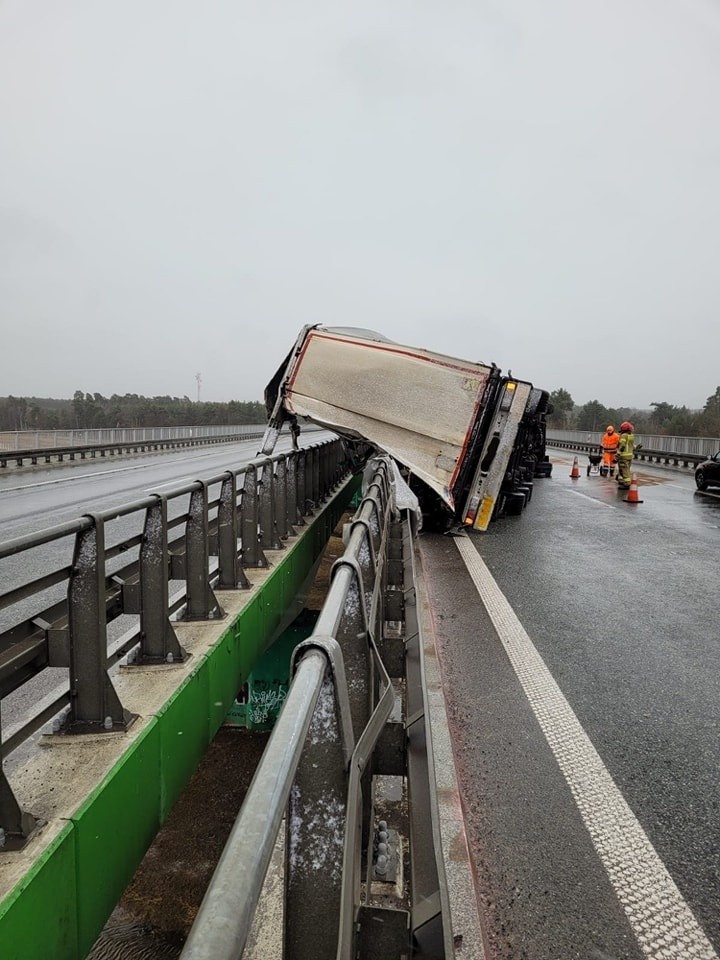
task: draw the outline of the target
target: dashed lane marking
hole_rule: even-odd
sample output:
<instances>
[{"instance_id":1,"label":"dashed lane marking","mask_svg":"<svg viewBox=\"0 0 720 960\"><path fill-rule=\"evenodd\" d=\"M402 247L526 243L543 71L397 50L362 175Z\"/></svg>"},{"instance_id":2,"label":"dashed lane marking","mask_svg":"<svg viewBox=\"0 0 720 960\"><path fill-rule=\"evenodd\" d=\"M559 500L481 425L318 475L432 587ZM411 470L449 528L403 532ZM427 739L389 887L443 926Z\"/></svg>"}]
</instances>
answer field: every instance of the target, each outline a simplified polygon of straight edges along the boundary
<instances>
[{"instance_id":1,"label":"dashed lane marking","mask_svg":"<svg viewBox=\"0 0 720 960\"><path fill-rule=\"evenodd\" d=\"M618 788L510 605L466 535L454 538L459 552L494 625L549 745L570 788L580 813L645 957L655 960L718 960L717 954Z\"/></svg>"}]
</instances>

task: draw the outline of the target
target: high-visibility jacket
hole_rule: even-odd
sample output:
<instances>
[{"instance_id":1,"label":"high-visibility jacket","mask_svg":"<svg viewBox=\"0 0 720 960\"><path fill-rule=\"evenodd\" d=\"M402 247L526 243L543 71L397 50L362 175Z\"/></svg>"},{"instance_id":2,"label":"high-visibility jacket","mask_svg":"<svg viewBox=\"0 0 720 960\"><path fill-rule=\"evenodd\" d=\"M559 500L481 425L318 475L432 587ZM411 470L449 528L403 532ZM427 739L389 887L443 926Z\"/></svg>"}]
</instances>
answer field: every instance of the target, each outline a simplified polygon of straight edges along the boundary
<instances>
[{"instance_id":1,"label":"high-visibility jacket","mask_svg":"<svg viewBox=\"0 0 720 960\"><path fill-rule=\"evenodd\" d=\"M619 441L619 436L615 431L611 434L606 432L602 437L601 444L603 451L610 452L615 452L617 449Z\"/></svg>"},{"instance_id":2,"label":"high-visibility jacket","mask_svg":"<svg viewBox=\"0 0 720 960\"><path fill-rule=\"evenodd\" d=\"M621 433L620 436L617 451L618 458L628 460L632 460L635 448L635 438L633 433Z\"/></svg>"}]
</instances>

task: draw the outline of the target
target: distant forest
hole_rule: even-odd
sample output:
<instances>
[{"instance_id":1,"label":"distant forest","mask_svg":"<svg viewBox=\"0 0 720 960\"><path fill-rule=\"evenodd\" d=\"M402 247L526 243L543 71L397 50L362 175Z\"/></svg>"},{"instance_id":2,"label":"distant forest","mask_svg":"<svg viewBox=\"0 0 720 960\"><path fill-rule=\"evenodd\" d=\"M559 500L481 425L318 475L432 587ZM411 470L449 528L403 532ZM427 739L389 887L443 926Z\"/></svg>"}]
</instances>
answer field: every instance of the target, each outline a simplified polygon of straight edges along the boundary
<instances>
[{"instance_id":1,"label":"distant forest","mask_svg":"<svg viewBox=\"0 0 720 960\"><path fill-rule=\"evenodd\" d=\"M625 407L606 407L596 399L583 405L576 405L568 391L562 388L552 392L550 397L554 411L548 422L552 428L593 432L602 431L611 424L617 429L622 421L629 420L633 425L637 434L676 436L696 436L716 438L720 437L720 385L707 400L702 410L691 410L684 406L679 407L666 402L653 402L648 410Z\"/></svg>"},{"instance_id":2,"label":"distant forest","mask_svg":"<svg viewBox=\"0 0 720 960\"><path fill-rule=\"evenodd\" d=\"M31 398L10 396L0 399L0 430L7 431L42 429L52 429L214 425L262 424L267 420L264 404L258 401L244 402L193 402L186 396L181 398L166 396L146 397L135 394L104 396L99 393L89 393L77 390L72 399Z\"/></svg>"}]
</instances>

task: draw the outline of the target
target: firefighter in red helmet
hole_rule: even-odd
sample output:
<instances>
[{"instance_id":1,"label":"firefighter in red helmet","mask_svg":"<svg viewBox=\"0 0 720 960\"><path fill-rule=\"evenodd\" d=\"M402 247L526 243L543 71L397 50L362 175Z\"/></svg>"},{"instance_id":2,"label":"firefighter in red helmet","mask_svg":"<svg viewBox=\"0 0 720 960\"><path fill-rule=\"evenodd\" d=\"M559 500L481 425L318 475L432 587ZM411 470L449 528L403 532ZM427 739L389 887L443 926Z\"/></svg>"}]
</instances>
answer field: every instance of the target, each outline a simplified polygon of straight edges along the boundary
<instances>
[{"instance_id":1,"label":"firefighter in red helmet","mask_svg":"<svg viewBox=\"0 0 720 960\"><path fill-rule=\"evenodd\" d=\"M635 440L633 423L625 420L620 426L620 435L617 450L618 476L617 481L620 487L625 488L629 488L631 483L631 464L636 451L641 447Z\"/></svg>"}]
</instances>

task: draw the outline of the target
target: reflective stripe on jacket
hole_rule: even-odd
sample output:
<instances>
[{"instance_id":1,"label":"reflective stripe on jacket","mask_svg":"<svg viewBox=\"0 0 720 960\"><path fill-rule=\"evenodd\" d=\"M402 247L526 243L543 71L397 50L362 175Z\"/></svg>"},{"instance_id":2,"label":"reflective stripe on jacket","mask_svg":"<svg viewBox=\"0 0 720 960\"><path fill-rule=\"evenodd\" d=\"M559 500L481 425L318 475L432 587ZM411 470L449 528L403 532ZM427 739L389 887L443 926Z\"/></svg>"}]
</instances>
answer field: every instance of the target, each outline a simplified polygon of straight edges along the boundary
<instances>
[{"instance_id":1,"label":"reflective stripe on jacket","mask_svg":"<svg viewBox=\"0 0 720 960\"><path fill-rule=\"evenodd\" d=\"M635 442L634 434L630 433L623 433L620 435L617 453L619 458L631 460L634 456Z\"/></svg>"}]
</instances>

